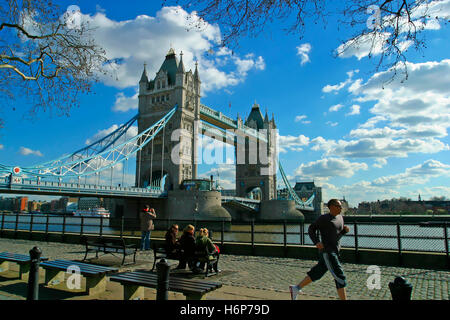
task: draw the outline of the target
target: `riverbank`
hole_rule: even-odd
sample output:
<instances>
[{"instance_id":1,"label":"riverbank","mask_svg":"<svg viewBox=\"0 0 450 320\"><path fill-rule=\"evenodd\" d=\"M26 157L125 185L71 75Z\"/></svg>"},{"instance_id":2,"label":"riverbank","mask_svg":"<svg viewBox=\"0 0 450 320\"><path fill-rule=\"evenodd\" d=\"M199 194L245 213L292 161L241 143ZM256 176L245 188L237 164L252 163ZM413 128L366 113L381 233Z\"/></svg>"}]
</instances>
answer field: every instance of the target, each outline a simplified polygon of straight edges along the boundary
<instances>
[{"instance_id":1,"label":"riverbank","mask_svg":"<svg viewBox=\"0 0 450 320\"><path fill-rule=\"evenodd\" d=\"M221 282L223 287L207 295L207 300L290 300L288 286L301 280L309 269L317 262L313 259L283 258L226 254L222 254L220 261L221 274L210 277L208 280ZM390 300L391 296L387 284L399 275L404 276L413 286L412 299L417 300L449 300L449 295L450 272L415 268L380 266L380 280L381 288L371 290L367 288L367 280L370 275L366 272L369 265L363 264L342 263L348 282L348 297L352 300ZM77 244L32 240L0 238L0 252L4 251L27 254L32 247L37 246L41 248L44 255L50 259L58 259L81 260L84 255L84 246ZM334 280L328 272L322 279L304 289L304 294L300 296L298 300L332 300L337 299ZM76 300L89 300L93 299L108 300L122 299L120 287L110 282L105 293L97 297L90 297L80 293L66 293L62 294L58 291L46 288L42 289L43 294L41 298L49 300L61 299ZM0 275L0 299L24 300L26 296L26 286L20 281L14 278L14 274ZM137 264L123 267L122 270L149 270L153 263L153 252L146 252L137 254ZM89 262L107 265L120 265L121 259L110 256L104 256L97 260L93 259ZM154 300L156 293L154 289L145 289L146 299ZM182 294L170 293L169 299L184 300ZM182 273L181 276L192 277L191 272L175 270L174 273Z\"/></svg>"}]
</instances>

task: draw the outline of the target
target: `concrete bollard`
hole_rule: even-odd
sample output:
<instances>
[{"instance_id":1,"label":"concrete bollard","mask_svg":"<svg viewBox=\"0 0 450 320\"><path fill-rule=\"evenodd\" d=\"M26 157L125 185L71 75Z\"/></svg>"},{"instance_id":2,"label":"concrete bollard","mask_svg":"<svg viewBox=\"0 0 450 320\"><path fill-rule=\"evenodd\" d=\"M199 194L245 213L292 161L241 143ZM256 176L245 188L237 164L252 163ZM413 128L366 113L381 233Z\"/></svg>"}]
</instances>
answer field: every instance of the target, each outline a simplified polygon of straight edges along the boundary
<instances>
[{"instance_id":1,"label":"concrete bollard","mask_svg":"<svg viewBox=\"0 0 450 320\"><path fill-rule=\"evenodd\" d=\"M31 261L30 268L28 283L27 294L27 300L39 300L39 268L40 260L42 252L40 248L35 247L29 251Z\"/></svg>"},{"instance_id":2,"label":"concrete bollard","mask_svg":"<svg viewBox=\"0 0 450 320\"><path fill-rule=\"evenodd\" d=\"M168 300L169 282L169 275L170 267L165 259L163 258L156 264L157 274L157 293L156 300Z\"/></svg>"}]
</instances>

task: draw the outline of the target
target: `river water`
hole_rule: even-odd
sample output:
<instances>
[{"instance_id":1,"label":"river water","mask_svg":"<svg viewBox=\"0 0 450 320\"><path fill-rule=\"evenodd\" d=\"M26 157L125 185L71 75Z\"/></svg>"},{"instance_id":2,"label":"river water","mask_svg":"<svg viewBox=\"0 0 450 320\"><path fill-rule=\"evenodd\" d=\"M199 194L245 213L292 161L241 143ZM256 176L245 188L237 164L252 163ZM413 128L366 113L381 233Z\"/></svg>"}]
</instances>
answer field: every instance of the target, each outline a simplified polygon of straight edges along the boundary
<instances>
[{"instance_id":1,"label":"river water","mask_svg":"<svg viewBox=\"0 0 450 320\"><path fill-rule=\"evenodd\" d=\"M401 224L400 229L402 250L441 252L445 252L446 248L444 227L422 227L418 224ZM358 223L357 229L358 233L357 241L359 248L388 249L398 250L397 226L393 224L370 224ZM20 214L17 221L17 230L30 230L31 220L33 219L32 231L45 231L48 220L48 232L63 232L64 217L55 215L40 216L24 215ZM284 228L282 224L254 224L254 243L268 243L283 244L285 241ZM69 233L98 234L100 230L101 218L83 218L83 230L81 230L81 217L66 217L64 232ZM313 245L307 233L309 224L300 225L286 224L286 245ZM238 242L251 243L252 239L251 230L251 225L233 225L223 233L223 242ZM341 239L341 247L355 248L354 224L349 224L350 232ZM5 215L2 222L2 229L7 230L16 230L16 215ZM108 219L103 219L102 235L120 235L120 228L110 228ZM222 234L220 228L213 231L213 240L217 242L222 241ZM165 231L154 230L151 237L164 237ZM124 231L124 235L140 236L140 231ZM450 235L450 226L447 226L447 234ZM185 226L180 225L180 230ZM203 227L199 223L197 227Z\"/></svg>"}]
</instances>

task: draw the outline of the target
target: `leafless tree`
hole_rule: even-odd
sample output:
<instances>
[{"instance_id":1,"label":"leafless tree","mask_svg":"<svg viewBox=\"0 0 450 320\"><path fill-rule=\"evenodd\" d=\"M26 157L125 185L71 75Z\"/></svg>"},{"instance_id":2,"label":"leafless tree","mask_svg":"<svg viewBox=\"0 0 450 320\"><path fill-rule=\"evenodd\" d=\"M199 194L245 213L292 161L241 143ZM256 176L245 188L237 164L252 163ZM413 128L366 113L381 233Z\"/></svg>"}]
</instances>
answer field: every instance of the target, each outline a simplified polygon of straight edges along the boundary
<instances>
[{"instance_id":1,"label":"leafless tree","mask_svg":"<svg viewBox=\"0 0 450 320\"><path fill-rule=\"evenodd\" d=\"M57 110L59 115L67 115L72 108L79 105L79 95L83 93L89 93L97 75L104 70L103 66L107 61L105 51L96 44L91 35L92 30L87 22L83 22L81 13L74 7L72 12L62 10L50 0L7 0L0 3L0 97L3 107L18 108L15 101L19 98L26 98L33 106L28 110L32 116L38 111Z\"/></svg>"},{"instance_id":2,"label":"leafless tree","mask_svg":"<svg viewBox=\"0 0 450 320\"><path fill-rule=\"evenodd\" d=\"M349 27L355 33L350 39L340 39L343 43L335 52L336 56L342 56L348 54L352 50L366 50L369 57L380 56L376 69L391 67L395 70L399 67L405 67L406 59L404 53L408 48L413 47L418 50L422 49L427 45L420 34L433 19L447 23L448 17L439 16L438 11L441 0L358 0L336 1L313 0L168 0L163 0L163 4L173 4L180 5L189 10L195 10L200 19L196 23L196 27L201 27L201 20L220 25L222 34L221 46L237 47L241 37L248 36L256 36L263 32L269 24L275 21L282 21L287 26L283 29L288 33L297 34L301 39L306 29L312 24L320 23L326 27L331 15L337 16L339 21L337 28Z\"/></svg>"}]
</instances>

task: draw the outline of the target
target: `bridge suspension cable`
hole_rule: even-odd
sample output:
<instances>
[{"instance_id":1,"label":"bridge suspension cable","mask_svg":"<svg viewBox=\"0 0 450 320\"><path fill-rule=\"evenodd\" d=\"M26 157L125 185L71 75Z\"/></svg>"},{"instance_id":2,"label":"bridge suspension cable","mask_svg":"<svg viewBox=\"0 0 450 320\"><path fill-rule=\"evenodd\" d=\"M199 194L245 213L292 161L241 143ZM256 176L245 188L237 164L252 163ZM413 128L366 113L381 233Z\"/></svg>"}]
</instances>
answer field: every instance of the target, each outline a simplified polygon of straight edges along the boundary
<instances>
[{"instance_id":1,"label":"bridge suspension cable","mask_svg":"<svg viewBox=\"0 0 450 320\"><path fill-rule=\"evenodd\" d=\"M300 207L300 209L309 209L313 208L313 202L315 197L315 193L306 201L302 201L295 192L288 180L288 179L285 173L281 164L281 162L279 162L279 167L282 178L284 183L291 198L295 201L296 205Z\"/></svg>"},{"instance_id":2,"label":"bridge suspension cable","mask_svg":"<svg viewBox=\"0 0 450 320\"><path fill-rule=\"evenodd\" d=\"M119 139L125 135L139 115L137 115L116 130L105 137L73 153L45 163L31 167L22 167L22 174L29 177L46 178L75 178L86 177L90 175L97 175L98 180L102 171L112 169L118 164L123 162L137 152L140 152L148 142L152 141L156 136L166 125L176 111L178 106L176 104L168 113L157 122L139 134L123 142ZM0 173L11 173L14 167L0 164Z\"/></svg>"}]
</instances>

